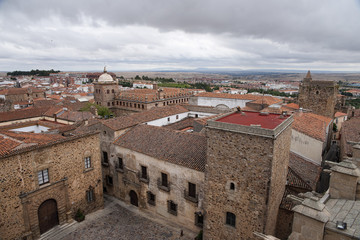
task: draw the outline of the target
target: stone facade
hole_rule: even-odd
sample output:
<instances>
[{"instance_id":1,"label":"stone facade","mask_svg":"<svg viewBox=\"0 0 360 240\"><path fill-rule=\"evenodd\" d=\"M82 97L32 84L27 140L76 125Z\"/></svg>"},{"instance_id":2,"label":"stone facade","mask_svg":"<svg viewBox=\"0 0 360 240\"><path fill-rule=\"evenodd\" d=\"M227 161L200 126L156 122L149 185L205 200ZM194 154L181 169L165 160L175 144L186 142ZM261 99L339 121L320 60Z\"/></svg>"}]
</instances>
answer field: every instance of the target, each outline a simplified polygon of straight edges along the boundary
<instances>
[{"instance_id":1,"label":"stone facade","mask_svg":"<svg viewBox=\"0 0 360 240\"><path fill-rule=\"evenodd\" d=\"M204 207L205 211L204 234L204 239L256 239L253 233L258 232L274 235L278 211L285 188L289 155L292 118L289 118L273 130L256 127L246 127L233 124L227 125L209 121L206 134L208 140L207 147L207 162L205 172L205 191ZM235 225L227 224L227 213L233 213L236 217Z\"/></svg>"},{"instance_id":2,"label":"stone facade","mask_svg":"<svg viewBox=\"0 0 360 240\"><path fill-rule=\"evenodd\" d=\"M313 113L328 117L333 119L335 112L335 106L337 102L338 86L332 81L313 81L309 70L307 75L304 79L302 83L300 84L298 101L301 108L305 109L312 110Z\"/></svg>"},{"instance_id":3,"label":"stone facade","mask_svg":"<svg viewBox=\"0 0 360 240\"><path fill-rule=\"evenodd\" d=\"M57 208L58 221L60 225L64 223L72 221L77 210L80 209L86 214L103 207L103 195L99 149L99 139L98 134L87 134L82 136L74 137L56 143L35 148L29 148L20 152L0 158L0 187L1 191L0 234L2 239L37 239L40 235L40 231L38 211L40 205L47 200L56 200ZM47 169L48 173L49 181L41 185L38 180L38 173ZM91 167L85 169L85 157L91 157ZM93 201L87 202L87 191L93 191Z\"/></svg>"}]
</instances>

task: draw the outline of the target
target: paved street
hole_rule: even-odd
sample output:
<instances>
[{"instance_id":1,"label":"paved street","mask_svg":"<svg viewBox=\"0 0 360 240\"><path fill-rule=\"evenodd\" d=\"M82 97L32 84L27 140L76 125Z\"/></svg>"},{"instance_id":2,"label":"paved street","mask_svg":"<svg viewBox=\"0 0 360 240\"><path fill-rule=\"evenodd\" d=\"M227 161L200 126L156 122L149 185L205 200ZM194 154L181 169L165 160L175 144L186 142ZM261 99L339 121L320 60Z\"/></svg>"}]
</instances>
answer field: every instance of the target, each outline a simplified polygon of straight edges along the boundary
<instances>
[{"instance_id":1,"label":"paved street","mask_svg":"<svg viewBox=\"0 0 360 240\"><path fill-rule=\"evenodd\" d=\"M65 240L80 239L84 239L88 240L97 239L102 240L106 239L141 240L146 239L153 240L168 239L173 240L177 239L182 240L194 239L197 234L183 229L184 236L180 237L181 227L174 225L169 225L165 218L155 217L140 211L137 207L129 206L114 198L106 196L105 201L105 208L96 212L86 216L86 220L80 223L76 224L76 229L71 233L64 237Z\"/></svg>"}]
</instances>

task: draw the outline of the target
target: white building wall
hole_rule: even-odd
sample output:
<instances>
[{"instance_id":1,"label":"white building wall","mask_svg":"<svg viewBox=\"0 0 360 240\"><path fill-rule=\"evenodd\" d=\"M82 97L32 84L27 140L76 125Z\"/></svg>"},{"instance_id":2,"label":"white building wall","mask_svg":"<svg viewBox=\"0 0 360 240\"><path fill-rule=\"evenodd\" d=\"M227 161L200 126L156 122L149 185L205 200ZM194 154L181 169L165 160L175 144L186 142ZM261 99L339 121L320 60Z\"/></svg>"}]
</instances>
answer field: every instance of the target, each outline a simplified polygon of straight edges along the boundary
<instances>
[{"instance_id":1,"label":"white building wall","mask_svg":"<svg viewBox=\"0 0 360 240\"><path fill-rule=\"evenodd\" d=\"M196 103L195 105L203 106L207 106L216 107L220 105L225 105L230 108L234 108L239 106L242 108L246 106L246 103L251 101L253 100L235 99L220 98L200 97L194 97L197 98L197 101L190 102L190 104Z\"/></svg>"},{"instance_id":2,"label":"white building wall","mask_svg":"<svg viewBox=\"0 0 360 240\"><path fill-rule=\"evenodd\" d=\"M177 122L182 120L188 117L196 117L200 118L214 115L216 115L211 113L197 112L189 111L191 112L188 112L172 115L152 121L146 122L146 124L154 126L163 126Z\"/></svg>"},{"instance_id":3,"label":"white building wall","mask_svg":"<svg viewBox=\"0 0 360 240\"><path fill-rule=\"evenodd\" d=\"M310 160L314 163L318 165L321 165L322 159L322 153L324 145L324 143L323 142L308 136L293 129L292 128L291 145L290 150L293 152Z\"/></svg>"}]
</instances>

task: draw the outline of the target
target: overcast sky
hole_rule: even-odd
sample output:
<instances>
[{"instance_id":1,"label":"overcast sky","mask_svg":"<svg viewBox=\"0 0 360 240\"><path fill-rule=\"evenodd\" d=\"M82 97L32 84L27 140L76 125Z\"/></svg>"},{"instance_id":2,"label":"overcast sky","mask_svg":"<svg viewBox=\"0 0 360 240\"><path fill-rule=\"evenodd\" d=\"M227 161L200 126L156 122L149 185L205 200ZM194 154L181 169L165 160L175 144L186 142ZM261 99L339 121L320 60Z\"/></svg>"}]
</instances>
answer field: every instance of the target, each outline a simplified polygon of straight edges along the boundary
<instances>
[{"instance_id":1,"label":"overcast sky","mask_svg":"<svg viewBox=\"0 0 360 240\"><path fill-rule=\"evenodd\" d=\"M100 71L106 64L109 71L143 70L156 69L230 68L243 69L286 69L337 70L360 71L360 0L183 0L70 0L0 0L0 71L43 69L54 69L74 71L96 70Z\"/></svg>"}]
</instances>

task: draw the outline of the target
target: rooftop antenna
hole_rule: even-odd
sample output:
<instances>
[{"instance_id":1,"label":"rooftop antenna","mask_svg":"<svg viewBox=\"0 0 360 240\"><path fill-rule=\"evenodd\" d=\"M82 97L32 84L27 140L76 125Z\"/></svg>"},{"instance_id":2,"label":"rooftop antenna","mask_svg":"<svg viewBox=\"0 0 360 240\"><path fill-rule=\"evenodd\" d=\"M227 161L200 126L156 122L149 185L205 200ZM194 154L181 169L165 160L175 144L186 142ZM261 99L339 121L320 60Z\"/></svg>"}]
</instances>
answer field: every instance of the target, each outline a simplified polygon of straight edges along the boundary
<instances>
[{"instance_id":1,"label":"rooftop antenna","mask_svg":"<svg viewBox=\"0 0 360 240\"><path fill-rule=\"evenodd\" d=\"M104 73L108 72L107 71L106 68L106 64L104 67Z\"/></svg>"}]
</instances>

